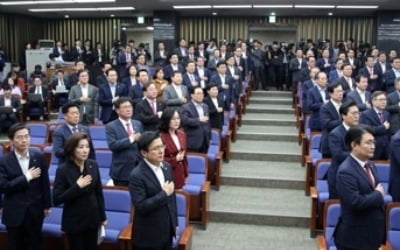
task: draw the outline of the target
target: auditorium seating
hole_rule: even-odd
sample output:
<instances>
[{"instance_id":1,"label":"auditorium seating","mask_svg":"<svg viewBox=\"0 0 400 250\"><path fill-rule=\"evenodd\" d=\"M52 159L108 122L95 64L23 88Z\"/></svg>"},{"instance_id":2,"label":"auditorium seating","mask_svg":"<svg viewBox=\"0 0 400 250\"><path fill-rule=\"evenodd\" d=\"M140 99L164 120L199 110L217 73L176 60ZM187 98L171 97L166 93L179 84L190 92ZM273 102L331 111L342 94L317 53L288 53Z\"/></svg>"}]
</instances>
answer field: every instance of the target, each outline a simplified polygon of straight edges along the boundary
<instances>
[{"instance_id":1,"label":"auditorium seating","mask_svg":"<svg viewBox=\"0 0 400 250\"><path fill-rule=\"evenodd\" d=\"M37 146L43 149L44 147L48 145L48 127L46 123L30 122L32 123L27 123L27 127L28 127L30 131L31 145L36 146Z\"/></svg>"},{"instance_id":2,"label":"auditorium seating","mask_svg":"<svg viewBox=\"0 0 400 250\"><path fill-rule=\"evenodd\" d=\"M51 155L50 162L48 170L48 172L50 183L53 183L55 178L56 172L57 166L58 168L59 161L57 157L56 157L53 152Z\"/></svg>"},{"instance_id":3,"label":"auditorium seating","mask_svg":"<svg viewBox=\"0 0 400 250\"><path fill-rule=\"evenodd\" d=\"M208 150L207 155L209 163L208 166L208 180L211 181L211 184L215 185L217 189L219 189L221 182L221 176L222 159L223 153L221 150L221 141L219 133L219 131L213 130L212 130L211 135L211 141Z\"/></svg>"},{"instance_id":4,"label":"auditorium seating","mask_svg":"<svg viewBox=\"0 0 400 250\"><path fill-rule=\"evenodd\" d=\"M311 182L307 182L307 180L312 180L315 166L318 160L322 159L322 155L319 151L319 149L321 138L321 134L319 133L312 133L310 136L309 144L308 149L308 155L305 156L306 170L306 185L310 183ZM309 188L306 187L305 191L307 195L308 194Z\"/></svg>"},{"instance_id":5,"label":"auditorium seating","mask_svg":"<svg viewBox=\"0 0 400 250\"><path fill-rule=\"evenodd\" d=\"M336 249L332 236L339 218L341 210L341 208L338 200L329 200L326 204L324 211L324 231L323 235L318 236L317 239L318 249L321 250L332 250Z\"/></svg>"},{"instance_id":6,"label":"auditorium seating","mask_svg":"<svg viewBox=\"0 0 400 250\"><path fill-rule=\"evenodd\" d=\"M207 181L208 164L206 155L198 153L188 153L187 157L188 161L188 170L189 174L187 182L183 189L190 194L190 209L189 216L190 220L200 221L201 225L206 229L208 218L209 203L210 189L210 183L211 182Z\"/></svg>"},{"instance_id":7,"label":"auditorium seating","mask_svg":"<svg viewBox=\"0 0 400 250\"><path fill-rule=\"evenodd\" d=\"M400 250L400 204L399 202L395 202L388 205L387 210L387 240L385 248L382 249L386 250Z\"/></svg>"},{"instance_id":8,"label":"auditorium seating","mask_svg":"<svg viewBox=\"0 0 400 250\"><path fill-rule=\"evenodd\" d=\"M110 170L112 163L112 152L108 150L95 150L96 157L96 161L98 164L101 180L103 185L106 185L107 183L110 179Z\"/></svg>"},{"instance_id":9,"label":"auditorium seating","mask_svg":"<svg viewBox=\"0 0 400 250\"><path fill-rule=\"evenodd\" d=\"M393 200L390 194L388 194L389 179L390 171L390 165L388 161L377 161L375 162L374 162L376 167L378 178L384 189L385 193L384 200L385 204L387 204L393 201Z\"/></svg>"},{"instance_id":10,"label":"auditorium seating","mask_svg":"<svg viewBox=\"0 0 400 250\"><path fill-rule=\"evenodd\" d=\"M107 139L105 130L105 126L101 125L93 125L95 126L90 126L89 129L90 135L92 140L93 146L95 150L99 149L104 150L109 150L107 142Z\"/></svg>"},{"instance_id":11,"label":"auditorium seating","mask_svg":"<svg viewBox=\"0 0 400 250\"><path fill-rule=\"evenodd\" d=\"M309 122L310 116L308 115L303 118L304 120L305 118L303 126L301 124L302 129L299 129L299 142L300 142L302 146L301 153L301 164L304 166L306 162L306 154L308 153L309 147L309 141L311 136L311 132L309 128Z\"/></svg>"}]
</instances>

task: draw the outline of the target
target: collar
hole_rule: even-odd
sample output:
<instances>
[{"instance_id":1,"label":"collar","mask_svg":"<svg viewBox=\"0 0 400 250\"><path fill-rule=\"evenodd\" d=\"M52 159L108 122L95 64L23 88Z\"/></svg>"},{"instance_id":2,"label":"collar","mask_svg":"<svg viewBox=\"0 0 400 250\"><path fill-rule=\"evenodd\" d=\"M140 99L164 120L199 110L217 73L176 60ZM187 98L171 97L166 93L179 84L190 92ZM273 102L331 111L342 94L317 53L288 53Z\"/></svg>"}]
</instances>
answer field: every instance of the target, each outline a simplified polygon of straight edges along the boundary
<instances>
[{"instance_id":1,"label":"collar","mask_svg":"<svg viewBox=\"0 0 400 250\"><path fill-rule=\"evenodd\" d=\"M356 91L361 95L363 95L367 92L365 90L363 91L358 88L356 88Z\"/></svg>"},{"instance_id":2,"label":"collar","mask_svg":"<svg viewBox=\"0 0 400 250\"><path fill-rule=\"evenodd\" d=\"M157 166L151 163L145 158L144 159L144 160L149 167L154 171L158 171L160 168L164 168L163 167L162 161L159 166Z\"/></svg>"},{"instance_id":3,"label":"collar","mask_svg":"<svg viewBox=\"0 0 400 250\"><path fill-rule=\"evenodd\" d=\"M21 155L15 150L14 151L14 152L16 156L16 157L18 160L22 160L29 159L29 150L28 150L26 155L25 156Z\"/></svg>"},{"instance_id":4,"label":"collar","mask_svg":"<svg viewBox=\"0 0 400 250\"><path fill-rule=\"evenodd\" d=\"M358 163L363 169L364 167L367 162L368 161L362 161L355 156L354 154L350 153L351 157L355 160L356 160L357 164Z\"/></svg>"},{"instance_id":5,"label":"collar","mask_svg":"<svg viewBox=\"0 0 400 250\"><path fill-rule=\"evenodd\" d=\"M376 114L381 113L383 114L383 110L381 111L380 111L374 107L373 108L376 113Z\"/></svg>"},{"instance_id":6,"label":"collar","mask_svg":"<svg viewBox=\"0 0 400 250\"><path fill-rule=\"evenodd\" d=\"M348 131L350 127L351 126L349 126L344 122L342 122L342 124L344 127L346 131Z\"/></svg>"},{"instance_id":7,"label":"collar","mask_svg":"<svg viewBox=\"0 0 400 250\"><path fill-rule=\"evenodd\" d=\"M342 103L338 103L336 102L332 99L330 99L330 100L335 107L340 107Z\"/></svg>"},{"instance_id":8,"label":"collar","mask_svg":"<svg viewBox=\"0 0 400 250\"><path fill-rule=\"evenodd\" d=\"M65 124L66 124L68 128L72 131L72 130L75 126L78 130L79 129L78 124L74 126L66 122Z\"/></svg>"},{"instance_id":9,"label":"collar","mask_svg":"<svg viewBox=\"0 0 400 250\"><path fill-rule=\"evenodd\" d=\"M195 102L193 99L191 100L193 104L197 107L203 107L202 104L203 103L199 103Z\"/></svg>"},{"instance_id":10,"label":"collar","mask_svg":"<svg viewBox=\"0 0 400 250\"><path fill-rule=\"evenodd\" d=\"M123 119L120 117L118 117L118 118L126 130L126 123L132 124L131 125L132 129L133 128L132 123L130 118L128 121L127 121Z\"/></svg>"},{"instance_id":11,"label":"collar","mask_svg":"<svg viewBox=\"0 0 400 250\"><path fill-rule=\"evenodd\" d=\"M152 100L146 97L145 98L150 104L154 102L155 103L156 103L156 99Z\"/></svg>"}]
</instances>

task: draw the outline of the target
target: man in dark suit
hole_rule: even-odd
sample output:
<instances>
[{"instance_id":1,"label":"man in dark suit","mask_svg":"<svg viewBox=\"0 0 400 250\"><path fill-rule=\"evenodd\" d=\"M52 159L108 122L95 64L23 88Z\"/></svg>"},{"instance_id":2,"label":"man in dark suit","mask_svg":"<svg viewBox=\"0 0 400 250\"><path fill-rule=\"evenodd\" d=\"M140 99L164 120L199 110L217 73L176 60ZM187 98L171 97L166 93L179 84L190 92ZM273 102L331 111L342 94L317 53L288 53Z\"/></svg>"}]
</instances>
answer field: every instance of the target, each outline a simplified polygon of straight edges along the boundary
<instances>
[{"instance_id":1,"label":"man in dark suit","mask_svg":"<svg viewBox=\"0 0 400 250\"><path fill-rule=\"evenodd\" d=\"M336 177L337 181L336 185L341 205L341 214L333 236L336 246L338 250L352 249L377 250L384 241L385 227L384 198L384 190L378 178L377 171L373 163L369 160L374 154L375 145L373 133L369 128L353 127L346 134L345 139L347 146L351 149L351 153L340 166Z\"/></svg>"},{"instance_id":2,"label":"man in dark suit","mask_svg":"<svg viewBox=\"0 0 400 250\"><path fill-rule=\"evenodd\" d=\"M197 49L195 50L195 54L196 58L201 57L203 57L205 62L207 61L209 57L209 53L208 52L205 48L205 46L204 42L199 42L197 45Z\"/></svg>"},{"instance_id":3,"label":"man in dark suit","mask_svg":"<svg viewBox=\"0 0 400 250\"><path fill-rule=\"evenodd\" d=\"M195 74L196 66L195 61L194 61L188 60L190 61L187 61L185 66L186 72L187 73L183 74L183 80L182 84L186 86L187 87L189 92L190 92L190 89L197 86L200 86L200 82L201 80L199 76Z\"/></svg>"},{"instance_id":4,"label":"man in dark suit","mask_svg":"<svg viewBox=\"0 0 400 250\"><path fill-rule=\"evenodd\" d=\"M132 100L134 106L140 101L143 99L143 87L149 83L149 76L147 70L142 69L136 74L138 75L137 82L135 85L133 85L129 83L129 96ZM128 82L124 83L127 84L128 84Z\"/></svg>"},{"instance_id":5,"label":"man in dark suit","mask_svg":"<svg viewBox=\"0 0 400 250\"><path fill-rule=\"evenodd\" d=\"M307 67L306 61L307 60L303 59L303 51L299 48L297 48L295 54L296 52L296 56L289 61L289 71L291 72L292 76L292 82L293 84L297 84L297 82L301 81L301 71L302 69ZM292 87L296 86L297 85L293 85Z\"/></svg>"},{"instance_id":6,"label":"man in dark suit","mask_svg":"<svg viewBox=\"0 0 400 250\"><path fill-rule=\"evenodd\" d=\"M320 109L320 118L322 133L320 148L319 150L322 154L323 158L330 158L331 156L329 145L329 133L335 128L342 123L342 121L339 112L340 107L342 103L343 97L343 91L342 87L340 83L336 82L328 86L327 91L330 97L330 101L322 105Z\"/></svg>"},{"instance_id":7,"label":"man in dark suit","mask_svg":"<svg viewBox=\"0 0 400 250\"><path fill-rule=\"evenodd\" d=\"M179 63L179 59L177 54L175 53L171 53L168 58L169 64L165 65L164 68L164 78L170 81L173 74L173 72L178 71L182 73L182 74L184 73L184 69L182 65Z\"/></svg>"},{"instance_id":8,"label":"man in dark suit","mask_svg":"<svg viewBox=\"0 0 400 250\"><path fill-rule=\"evenodd\" d=\"M135 62L136 62L136 57L134 53L132 52L132 48L130 45L126 45L124 50L121 50L118 54L117 60L119 75L121 78L125 77L127 73L127 69Z\"/></svg>"},{"instance_id":9,"label":"man in dark suit","mask_svg":"<svg viewBox=\"0 0 400 250\"><path fill-rule=\"evenodd\" d=\"M386 109L390 114L390 131L391 135L395 134L400 128L400 78L396 78L395 83L395 91L394 91L387 95L387 105Z\"/></svg>"},{"instance_id":10,"label":"man in dark suit","mask_svg":"<svg viewBox=\"0 0 400 250\"><path fill-rule=\"evenodd\" d=\"M224 123L224 116L223 101L218 95L218 86L215 84L210 84L207 88L208 96L204 99L204 103L209 107L209 114L210 124L211 128L215 128L221 130Z\"/></svg>"},{"instance_id":11,"label":"man in dark suit","mask_svg":"<svg viewBox=\"0 0 400 250\"><path fill-rule=\"evenodd\" d=\"M82 47L82 45L80 39L75 39L75 43L73 47L71 47L71 53L73 61L77 61L82 60L82 55L84 51Z\"/></svg>"},{"instance_id":12,"label":"man in dark suit","mask_svg":"<svg viewBox=\"0 0 400 250\"><path fill-rule=\"evenodd\" d=\"M192 152L206 153L208 149L211 135L211 130L209 120L209 109L207 105L203 103L204 95L203 91L200 87L196 87L191 90L191 100L186 104L182 106L182 125L184 129L187 136L187 151Z\"/></svg>"},{"instance_id":13,"label":"man in dark suit","mask_svg":"<svg viewBox=\"0 0 400 250\"><path fill-rule=\"evenodd\" d=\"M86 126L79 124L79 119L80 115L79 110L79 105L75 103L70 102L65 104L64 104L61 110L64 116L65 123L61 126L57 127L53 134L53 146L52 151L54 155L58 158L59 164L62 164L65 160L66 162L64 148L65 143L69 136L75 133L80 132L84 132L90 136L89 130ZM95 151L91 140L89 140L90 151L89 154L89 158L95 160Z\"/></svg>"},{"instance_id":14,"label":"man in dark suit","mask_svg":"<svg viewBox=\"0 0 400 250\"><path fill-rule=\"evenodd\" d=\"M107 83L107 71L112 68L112 66L109 62L105 62L101 64L101 72L96 78L96 85L98 88L102 85Z\"/></svg>"},{"instance_id":15,"label":"man in dark suit","mask_svg":"<svg viewBox=\"0 0 400 250\"><path fill-rule=\"evenodd\" d=\"M13 96L12 96L11 92L11 88L8 84L3 86L3 91L4 95L0 97L0 107L10 107L12 108L9 113L1 113L0 116L0 124L1 132L7 131L11 125L15 124L18 120L18 115L21 109L21 103L19 97Z\"/></svg>"},{"instance_id":16,"label":"man in dark suit","mask_svg":"<svg viewBox=\"0 0 400 250\"><path fill-rule=\"evenodd\" d=\"M392 196L393 200L393 202L400 202L400 151L399 153L400 147L400 132L399 130L392 136L390 144L390 167L389 186L388 191L391 196Z\"/></svg>"},{"instance_id":17,"label":"man in dark suit","mask_svg":"<svg viewBox=\"0 0 400 250\"><path fill-rule=\"evenodd\" d=\"M328 75L331 70L333 67L334 62L332 58L333 55L331 55L329 50L328 49L324 49L322 53L322 57L317 60L316 65L316 66L320 68L320 70L324 72Z\"/></svg>"},{"instance_id":18,"label":"man in dark suit","mask_svg":"<svg viewBox=\"0 0 400 250\"><path fill-rule=\"evenodd\" d=\"M28 90L29 95L30 94L34 94L41 97L37 98L32 96L30 97L28 96L27 104L26 106L26 110L27 120L30 120L31 112L31 108L37 107L39 110L39 119L42 120L45 113L45 107L47 107L48 94L48 90L47 88L42 86L42 79L39 77L35 77L33 80L34 85Z\"/></svg>"},{"instance_id":19,"label":"man in dark suit","mask_svg":"<svg viewBox=\"0 0 400 250\"><path fill-rule=\"evenodd\" d=\"M360 119L360 123L370 126L373 132L376 142L376 148L374 154L373 160L387 160L388 158L389 147L390 137L390 122L389 124L390 117L390 113L385 110L387 103L385 92L381 91L375 91L372 95L372 108L362 112Z\"/></svg>"},{"instance_id":20,"label":"man in dark suit","mask_svg":"<svg viewBox=\"0 0 400 250\"><path fill-rule=\"evenodd\" d=\"M112 152L112 164L110 172L110 175L115 185L128 186L129 176L133 168L140 162L141 158L138 151L137 143L143 131L143 127L140 121L131 119L133 112L133 105L131 99L126 97L120 97L115 103L115 109L119 117L115 120L107 124L105 128L106 130L107 142L109 147Z\"/></svg>"},{"instance_id":21,"label":"man in dark suit","mask_svg":"<svg viewBox=\"0 0 400 250\"><path fill-rule=\"evenodd\" d=\"M312 88L317 85L315 78L316 74L320 72L320 70L318 67L314 67L310 69L309 77L310 79L302 83L302 110L303 114L310 114L310 112L307 108L307 94L308 90Z\"/></svg>"},{"instance_id":22,"label":"man in dark suit","mask_svg":"<svg viewBox=\"0 0 400 250\"><path fill-rule=\"evenodd\" d=\"M382 90L382 86L380 86L378 77L377 73L374 69L374 57L372 56L368 56L366 59L365 63L365 67L361 68L359 71L359 75L362 75L368 78L368 85L369 85L368 89L372 94L375 90L376 91Z\"/></svg>"},{"instance_id":23,"label":"man in dark suit","mask_svg":"<svg viewBox=\"0 0 400 250\"><path fill-rule=\"evenodd\" d=\"M72 88L73 86L77 84L79 80L78 77L78 72L85 69L85 63L83 61L79 60L75 62L75 72L72 73L68 75L68 78L66 87L68 90ZM89 80L90 82L90 79Z\"/></svg>"},{"instance_id":24,"label":"man in dark suit","mask_svg":"<svg viewBox=\"0 0 400 250\"><path fill-rule=\"evenodd\" d=\"M301 69L301 81L304 82L310 79L310 72L313 67L315 67L316 63L316 60L314 56L311 56L306 58L307 63L307 67Z\"/></svg>"},{"instance_id":25,"label":"man in dark suit","mask_svg":"<svg viewBox=\"0 0 400 250\"><path fill-rule=\"evenodd\" d=\"M4 199L2 217L2 223L6 225L10 250L40 250L43 219L50 213L51 204L49 179L46 165L43 154L38 151L29 149L30 143L29 131L25 124L15 123L9 130L8 136L13 146L13 150L2 158L0 160L0 190L4 195Z\"/></svg>"},{"instance_id":26,"label":"man in dark suit","mask_svg":"<svg viewBox=\"0 0 400 250\"><path fill-rule=\"evenodd\" d=\"M177 218L176 199L174 191L174 186L172 170L170 165L164 161L164 152L165 146L157 132L144 132L138 143L140 151L144 159L131 173L129 179L129 190L135 211L133 221L133 244L135 250L142 250L157 249L164 250L171 249L172 240L175 235L177 227Z\"/></svg>"},{"instance_id":27,"label":"man in dark suit","mask_svg":"<svg viewBox=\"0 0 400 250\"><path fill-rule=\"evenodd\" d=\"M317 85L307 91L307 110L309 110L311 114L309 124L311 131L321 131L321 126L319 114L321 106L329 101L329 97L327 93L326 92L327 80L328 82L327 76L324 72L320 72L316 74L316 79Z\"/></svg>"},{"instance_id":28,"label":"man in dark suit","mask_svg":"<svg viewBox=\"0 0 400 250\"><path fill-rule=\"evenodd\" d=\"M182 38L179 40L179 47L175 48L173 52L174 53L177 55L180 62L184 62L184 59L185 61L188 54L187 47L186 39Z\"/></svg>"},{"instance_id":29,"label":"man in dark suit","mask_svg":"<svg viewBox=\"0 0 400 250\"><path fill-rule=\"evenodd\" d=\"M359 75L356 78L356 89L353 90L348 92L346 96L346 101L352 101L356 103L361 113L362 112L366 110L371 108L370 100L371 102L371 93L367 90L368 86L368 80L365 76Z\"/></svg>"},{"instance_id":30,"label":"man in dark suit","mask_svg":"<svg viewBox=\"0 0 400 250\"><path fill-rule=\"evenodd\" d=\"M347 63L343 63L345 64L342 64L341 69L342 75L338 80L341 84L344 91L345 91L345 95L344 95L346 98L347 93L355 89L355 81L352 77L352 74L353 70L351 65Z\"/></svg>"},{"instance_id":31,"label":"man in dark suit","mask_svg":"<svg viewBox=\"0 0 400 250\"><path fill-rule=\"evenodd\" d=\"M165 106L163 102L157 100L157 93L158 95L157 89L154 83L151 83L143 87L143 91L145 96L145 98L137 103L135 107L134 119L139 120L143 125L144 131L158 131L158 128L161 116Z\"/></svg>"},{"instance_id":32,"label":"man in dark suit","mask_svg":"<svg viewBox=\"0 0 400 250\"><path fill-rule=\"evenodd\" d=\"M244 79L246 75L246 63L244 58L242 58L242 51L240 47L237 47L234 52L233 54L235 63L235 67L236 65L239 69L240 70L242 79ZM281 82L280 79L279 82ZM279 74L278 76L280 76Z\"/></svg>"},{"instance_id":33,"label":"man in dark suit","mask_svg":"<svg viewBox=\"0 0 400 250\"><path fill-rule=\"evenodd\" d=\"M265 53L266 52L261 49L262 45L261 41L255 40L253 44L254 44L254 48L252 51L251 60L252 58L253 72L254 76L253 87L254 90L262 89L266 91L267 87L265 72L265 63L266 57Z\"/></svg>"},{"instance_id":34,"label":"man in dark suit","mask_svg":"<svg viewBox=\"0 0 400 250\"><path fill-rule=\"evenodd\" d=\"M227 70L226 72L229 77L233 79L232 84L232 101L236 106L239 99L239 97L242 92L243 87L242 84L243 79L242 81L241 73L239 69L235 64L234 57L232 56L228 56L226 60Z\"/></svg>"},{"instance_id":35,"label":"man in dark suit","mask_svg":"<svg viewBox=\"0 0 400 250\"><path fill-rule=\"evenodd\" d=\"M227 66L225 61L219 61L217 65L217 71L211 78L209 82L209 84L214 83L218 85L219 91L219 95L224 101L224 109L226 110L230 110L230 106L233 98L233 85L234 79L227 74L226 75L227 70Z\"/></svg>"},{"instance_id":36,"label":"man in dark suit","mask_svg":"<svg viewBox=\"0 0 400 250\"><path fill-rule=\"evenodd\" d=\"M393 58L392 69L388 70L385 75L385 84L386 92L389 93L393 92L395 88L394 86L395 82L395 79L400 77L400 57Z\"/></svg>"},{"instance_id":37,"label":"man in dark suit","mask_svg":"<svg viewBox=\"0 0 400 250\"><path fill-rule=\"evenodd\" d=\"M382 90L386 90L386 82L385 84L386 78L385 79L386 72L388 72L391 68L390 62L389 64L387 61L387 60L385 52L381 51L379 54L378 60L375 64L374 66L374 70L378 76L379 85L381 86ZM391 87L389 91L386 92L389 93L393 91L393 85L389 86Z\"/></svg>"},{"instance_id":38,"label":"man in dark suit","mask_svg":"<svg viewBox=\"0 0 400 250\"><path fill-rule=\"evenodd\" d=\"M347 130L351 127L359 124L359 118L360 114L356 103L352 102L344 102L339 110L343 121L343 123L331 131L329 135L329 149L332 157L331 164L330 168L328 170L327 177L329 189L329 199L337 199L336 182L336 176L339 166L349 154L349 150L346 145L344 138Z\"/></svg>"},{"instance_id":39,"label":"man in dark suit","mask_svg":"<svg viewBox=\"0 0 400 250\"><path fill-rule=\"evenodd\" d=\"M154 53L154 66L157 66L164 67L167 63L168 52L165 50L165 46L163 42L159 42L157 48Z\"/></svg>"},{"instance_id":40,"label":"man in dark suit","mask_svg":"<svg viewBox=\"0 0 400 250\"><path fill-rule=\"evenodd\" d=\"M128 95L128 92L125 87L125 84L117 82L118 77L116 69L111 69L106 72L107 76L107 83L100 86L99 89L99 104L101 107L101 111L100 118L104 125L111 121L117 119L118 116L114 109L113 103L119 98Z\"/></svg>"},{"instance_id":41,"label":"man in dark suit","mask_svg":"<svg viewBox=\"0 0 400 250\"><path fill-rule=\"evenodd\" d=\"M211 71L203 65L205 65L205 58L201 57L197 57L196 60L196 68L195 73L200 79L199 85L204 89L202 90L206 89L207 85L208 84L211 77Z\"/></svg>"},{"instance_id":42,"label":"man in dark suit","mask_svg":"<svg viewBox=\"0 0 400 250\"><path fill-rule=\"evenodd\" d=\"M342 77L342 73L341 69L343 64L343 59L339 58L338 57L335 61L334 67L329 71L328 80L329 83L332 83L336 81Z\"/></svg>"}]
</instances>

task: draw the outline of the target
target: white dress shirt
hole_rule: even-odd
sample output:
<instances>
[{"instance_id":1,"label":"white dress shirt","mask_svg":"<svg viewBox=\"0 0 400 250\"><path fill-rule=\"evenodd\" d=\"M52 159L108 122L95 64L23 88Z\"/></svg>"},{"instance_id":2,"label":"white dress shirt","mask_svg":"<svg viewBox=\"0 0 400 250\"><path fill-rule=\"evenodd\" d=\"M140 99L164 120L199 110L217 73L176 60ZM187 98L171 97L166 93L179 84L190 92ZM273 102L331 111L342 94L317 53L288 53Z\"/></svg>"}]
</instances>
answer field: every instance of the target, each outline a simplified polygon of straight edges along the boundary
<instances>
[{"instance_id":1,"label":"white dress shirt","mask_svg":"<svg viewBox=\"0 0 400 250\"><path fill-rule=\"evenodd\" d=\"M16 151L14 151L15 155L20 166L22 172L25 176L28 181L29 182L32 178L29 172L28 173L29 167L29 163L30 159L29 152L28 150L27 153L25 156L21 155Z\"/></svg>"},{"instance_id":2,"label":"white dress shirt","mask_svg":"<svg viewBox=\"0 0 400 250\"><path fill-rule=\"evenodd\" d=\"M152 164L146 159L144 159L144 160L153 172L157 178L161 186L165 183L165 179L164 174L162 170L163 165L160 162L160 166L157 166Z\"/></svg>"}]
</instances>

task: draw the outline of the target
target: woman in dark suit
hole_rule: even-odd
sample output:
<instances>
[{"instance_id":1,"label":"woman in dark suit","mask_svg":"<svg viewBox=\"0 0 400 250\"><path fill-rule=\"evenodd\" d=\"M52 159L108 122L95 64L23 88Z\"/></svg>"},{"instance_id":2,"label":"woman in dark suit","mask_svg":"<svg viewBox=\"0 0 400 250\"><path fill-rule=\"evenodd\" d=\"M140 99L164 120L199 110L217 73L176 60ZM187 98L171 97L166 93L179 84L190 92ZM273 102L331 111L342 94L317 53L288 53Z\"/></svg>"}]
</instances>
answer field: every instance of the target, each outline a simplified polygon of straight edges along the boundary
<instances>
[{"instance_id":1,"label":"woman in dark suit","mask_svg":"<svg viewBox=\"0 0 400 250\"><path fill-rule=\"evenodd\" d=\"M177 110L173 108L167 108L163 113L161 119L160 131L161 131L160 135L165 145L165 160L172 166L174 177L175 189L181 189L185 185L186 179L188 176L188 164L186 156L186 148L187 146L186 135L184 131L180 129L180 116Z\"/></svg>"},{"instance_id":2,"label":"woman in dark suit","mask_svg":"<svg viewBox=\"0 0 400 250\"><path fill-rule=\"evenodd\" d=\"M97 249L98 231L101 225L107 225L101 181L97 163L94 160L88 159L90 149L89 146L89 138L87 134L83 133L75 133L68 138L65 145L64 150L67 161L59 166L57 170L54 184L53 199L55 205L64 204L62 219L62 230L66 233L69 243L70 249L79 250L93 250Z\"/></svg>"}]
</instances>

